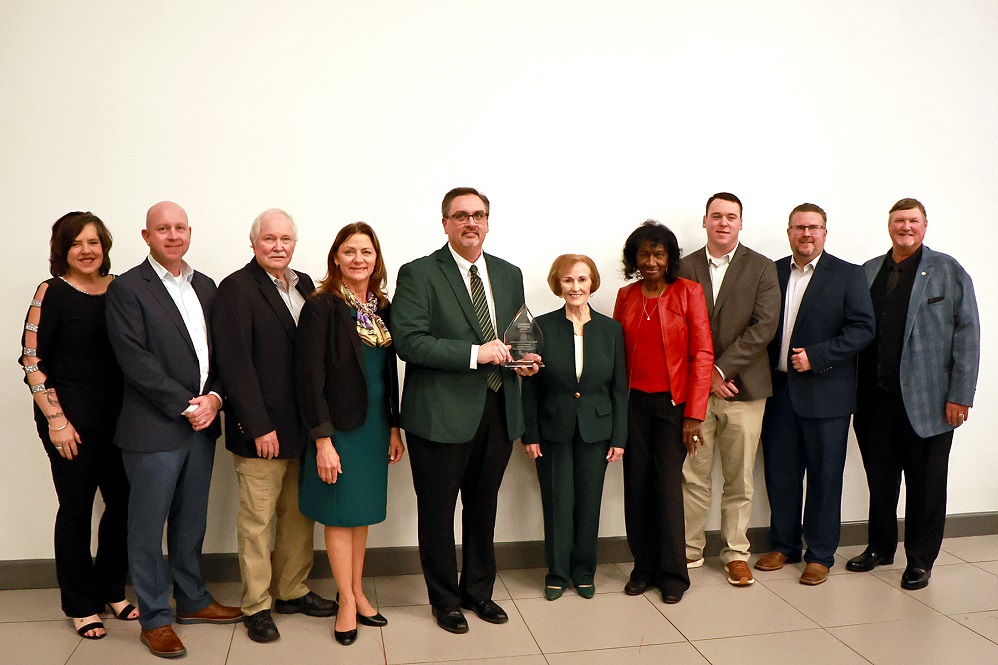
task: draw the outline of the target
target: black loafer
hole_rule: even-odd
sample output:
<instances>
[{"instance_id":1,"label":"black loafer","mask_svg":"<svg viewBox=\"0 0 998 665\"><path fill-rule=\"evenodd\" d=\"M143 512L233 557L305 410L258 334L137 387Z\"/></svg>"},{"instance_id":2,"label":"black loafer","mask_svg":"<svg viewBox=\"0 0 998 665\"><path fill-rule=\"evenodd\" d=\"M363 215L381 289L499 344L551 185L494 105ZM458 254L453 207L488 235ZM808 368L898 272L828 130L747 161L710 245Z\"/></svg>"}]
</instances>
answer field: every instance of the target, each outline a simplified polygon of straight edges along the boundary
<instances>
[{"instance_id":1,"label":"black loafer","mask_svg":"<svg viewBox=\"0 0 998 665\"><path fill-rule=\"evenodd\" d=\"M662 590L662 601L667 604L674 604L678 603L682 600L684 593L683 591L668 591Z\"/></svg>"},{"instance_id":2,"label":"black loafer","mask_svg":"<svg viewBox=\"0 0 998 665\"><path fill-rule=\"evenodd\" d=\"M247 629L248 637L255 642L264 643L271 642L279 639L280 635L276 625L273 620L270 610L263 610L248 616L244 616L243 622Z\"/></svg>"},{"instance_id":3,"label":"black loafer","mask_svg":"<svg viewBox=\"0 0 998 665\"><path fill-rule=\"evenodd\" d=\"M323 598L313 592L309 591L306 595L294 600L275 600L274 609L277 613L286 614L302 613L314 617L330 617L336 615L338 608L338 603Z\"/></svg>"},{"instance_id":4,"label":"black loafer","mask_svg":"<svg viewBox=\"0 0 998 665\"><path fill-rule=\"evenodd\" d=\"M465 600L461 602L461 607L475 613L481 620L495 624L502 624L508 622L508 616L502 608L492 600L474 601Z\"/></svg>"},{"instance_id":5,"label":"black loafer","mask_svg":"<svg viewBox=\"0 0 998 665\"><path fill-rule=\"evenodd\" d=\"M853 572L868 572L881 565L889 565L893 563L894 559L893 555L880 554L871 550L867 550L859 555L849 560L846 565L846 569Z\"/></svg>"},{"instance_id":6,"label":"black loafer","mask_svg":"<svg viewBox=\"0 0 998 665\"><path fill-rule=\"evenodd\" d=\"M645 593L650 587L650 585L647 581L631 579L627 583L624 588L624 593L628 595L635 596Z\"/></svg>"},{"instance_id":7,"label":"black loafer","mask_svg":"<svg viewBox=\"0 0 998 665\"><path fill-rule=\"evenodd\" d=\"M931 570L912 566L908 566L903 573L901 580L901 588L908 590L918 590L927 587L931 576Z\"/></svg>"},{"instance_id":8,"label":"black loafer","mask_svg":"<svg viewBox=\"0 0 998 665\"><path fill-rule=\"evenodd\" d=\"M388 625L388 620L382 614L378 613L372 616L364 616L358 612L356 616L359 624L371 627L382 627Z\"/></svg>"},{"instance_id":9,"label":"black loafer","mask_svg":"<svg viewBox=\"0 0 998 665\"><path fill-rule=\"evenodd\" d=\"M449 606L439 607L433 606L432 613L438 626L446 631L457 634L463 634L468 632L469 628L464 615L457 606Z\"/></svg>"}]
</instances>

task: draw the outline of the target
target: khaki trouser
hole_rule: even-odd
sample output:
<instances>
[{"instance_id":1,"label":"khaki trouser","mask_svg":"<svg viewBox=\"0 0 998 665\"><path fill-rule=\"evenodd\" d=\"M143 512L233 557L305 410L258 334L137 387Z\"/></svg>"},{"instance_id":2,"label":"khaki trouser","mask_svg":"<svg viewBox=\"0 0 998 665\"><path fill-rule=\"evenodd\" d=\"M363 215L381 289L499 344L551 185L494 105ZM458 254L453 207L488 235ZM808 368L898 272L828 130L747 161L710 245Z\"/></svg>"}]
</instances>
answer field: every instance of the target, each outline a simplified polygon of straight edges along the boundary
<instances>
[{"instance_id":1,"label":"khaki trouser","mask_svg":"<svg viewBox=\"0 0 998 665\"><path fill-rule=\"evenodd\" d=\"M747 531L751 515L751 503L754 487L753 476L766 400L731 401L710 395L706 417L702 426L703 443L696 455L688 456L683 466L684 484L684 500L687 559L701 558L706 541L705 528L711 506L712 474L716 456L720 458L722 474L724 480L721 501L721 532L724 543L720 554L724 565L736 560L749 561L749 545Z\"/></svg>"},{"instance_id":2,"label":"khaki trouser","mask_svg":"<svg viewBox=\"0 0 998 665\"><path fill-rule=\"evenodd\" d=\"M299 464L296 459L274 459L246 458L234 454L234 465L239 485L240 503L236 524L239 561L242 580L242 595L241 610L247 616L271 607L270 589L273 581L277 599L292 600L303 596L310 590L303 584L311 569L314 553L313 542L314 522L300 513L298 506L298 484ZM271 565L271 526L276 516L276 535L273 548L273 569Z\"/></svg>"}]
</instances>

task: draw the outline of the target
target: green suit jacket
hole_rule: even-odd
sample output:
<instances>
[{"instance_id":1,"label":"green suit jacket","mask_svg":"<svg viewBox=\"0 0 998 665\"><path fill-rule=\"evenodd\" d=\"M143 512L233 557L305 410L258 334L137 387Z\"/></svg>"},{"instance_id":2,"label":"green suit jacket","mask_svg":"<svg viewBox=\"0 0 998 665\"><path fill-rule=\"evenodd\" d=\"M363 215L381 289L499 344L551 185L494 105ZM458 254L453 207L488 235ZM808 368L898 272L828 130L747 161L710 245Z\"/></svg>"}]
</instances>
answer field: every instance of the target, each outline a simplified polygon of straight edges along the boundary
<instances>
[{"instance_id":1,"label":"green suit jacket","mask_svg":"<svg viewBox=\"0 0 998 665\"><path fill-rule=\"evenodd\" d=\"M485 343L469 292L446 244L434 253L406 264L399 271L392 309L391 333L399 356L406 364L400 419L403 429L425 439L443 443L466 443L474 437L483 416L487 389L486 366L470 369L471 346ZM485 258L495 306L497 334L500 338L525 301L521 273L517 266L485 253ZM512 441L521 436L524 427L518 377L512 370L502 368L501 372L505 399L507 434Z\"/></svg>"},{"instance_id":2,"label":"green suit jacket","mask_svg":"<svg viewBox=\"0 0 998 665\"><path fill-rule=\"evenodd\" d=\"M580 379L576 379L574 329L562 308L536 318L543 335L542 355L545 365L537 374L523 379L523 395L525 426L524 443L537 443L542 440L558 443L572 443L577 423L581 440L591 443L608 441L613 447L624 447L627 435L627 401L628 391L622 327L620 323L593 310L591 320L584 325L583 348L583 371Z\"/></svg>"}]
</instances>

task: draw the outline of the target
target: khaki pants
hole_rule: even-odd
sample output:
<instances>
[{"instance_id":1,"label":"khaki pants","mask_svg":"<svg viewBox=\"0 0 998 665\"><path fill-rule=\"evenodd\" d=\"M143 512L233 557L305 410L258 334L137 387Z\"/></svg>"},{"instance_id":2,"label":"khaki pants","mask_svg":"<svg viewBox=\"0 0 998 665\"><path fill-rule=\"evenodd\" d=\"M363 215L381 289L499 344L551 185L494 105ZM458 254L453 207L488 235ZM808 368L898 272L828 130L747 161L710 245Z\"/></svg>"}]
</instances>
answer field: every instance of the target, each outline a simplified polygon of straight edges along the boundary
<instances>
[{"instance_id":1,"label":"khaki pants","mask_svg":"<svg viewBox=\"0 0 998 665\"><path fill-rule=\"evenodd\" d=\"M722 474L724 480L721 501L721 531L724 542L721 552L722 562L726 565L734 560L749 561L749 544L747 533L751 512L751 503L754 487L753 476L766 400L731 401L710 395L707 412L702 426L703 442L696 455L688 456L683 466L684 484L684 499L687 559L701 558L706 541L705 528L711 506L712 474L716 455L720 458Z\"/></svg>"},{"instance_id":2,"label":"khaki pants","mask_svg":"<svg viewBox=\"0 0 998 665\"><path fill-rule=\"evenodd\" d=\"M298 507L298 484L299 464L296 459L274 459L246 458L234 454L234 465L239 485L240 505L236 523L239 561L242 580L242 595L241 610L247 616L271 607L270 589L273 581L278 599L291 600L304 596L310 590L303 584L311 569L314 553L313 542L314 522L301 514ZM276 536L273 549L273 575L271 563L271 525L276 516Z\"/></svg>"}]
</instances>

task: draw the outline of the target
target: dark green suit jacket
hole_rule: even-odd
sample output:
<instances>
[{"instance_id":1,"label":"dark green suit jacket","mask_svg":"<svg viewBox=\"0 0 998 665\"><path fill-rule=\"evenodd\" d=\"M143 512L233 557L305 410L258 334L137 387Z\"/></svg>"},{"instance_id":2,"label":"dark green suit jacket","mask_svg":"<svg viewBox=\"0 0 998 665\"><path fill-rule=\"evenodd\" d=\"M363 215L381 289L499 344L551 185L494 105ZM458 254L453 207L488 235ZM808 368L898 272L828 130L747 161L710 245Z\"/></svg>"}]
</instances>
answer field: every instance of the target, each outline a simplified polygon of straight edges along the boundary
<instances>
[{"instance_id":1,"label":"dark green suit jacket","mask_svg":"<svg viewBox=\"0 0 998 665\"><path fill-rule=\"evenodd\" d=\"M593 310L591 320L584 325L583 348L583 371L580 379L576 379L574 328L562 308L535 318L543 335L542 355L545 365L537 374L523 379L523 395L525 426L524 443L537 443L542 440L559 443L572 443L577 423L581 439L586 442L608 442L615 447L624 447L627 435L627 381L622 328L620 323Z\"/></svg>"},{"instance_id":2,"label":"dark green suit jacket","mask_svg":"<svg viewBox=\"0 0 998 665\"><path fill-rule=\"evenodd\" d=\"M399 357L407 363L401 405L401 428L422 438L441 443L466 443L474 437L483 416L487 387L485 366L470 370L471 346L485 343L468 289L449 249L446 245L434 253L406 264L399 271L392 310L391 332ZM500 338L525 301L521 273L517 266L485 253L485 258L495 306L497 334ZM523 434L523 418L518 377L511 369L501 369L508 435L511 441Z\"/></svg>"}]
</instances>

